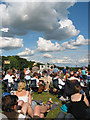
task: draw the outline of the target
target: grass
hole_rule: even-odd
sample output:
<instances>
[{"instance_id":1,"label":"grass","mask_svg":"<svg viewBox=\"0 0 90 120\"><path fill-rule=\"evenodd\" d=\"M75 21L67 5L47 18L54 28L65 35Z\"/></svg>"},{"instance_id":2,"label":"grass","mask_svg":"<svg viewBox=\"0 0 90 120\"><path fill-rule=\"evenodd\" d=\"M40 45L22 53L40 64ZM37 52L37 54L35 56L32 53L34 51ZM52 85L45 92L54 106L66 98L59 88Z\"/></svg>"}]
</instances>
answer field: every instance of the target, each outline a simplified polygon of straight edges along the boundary
<instances>
[{"instance_id":1,"label":"grass","mask_svg":"<svg viewBox=\"0 0 90 120\"><path fill-rule=\"evenodd\" d=\"M61 101L57 98L57 95L53 95L49 93L45 92L42 92L42 94L34 93L31 94L33 98L33 100L38 100L42 101L46 103L49 99L50 97L52 100L54 105L56 103L54 102L59 102L59 107L55 108L48 113L46 117L47 118L56 118L59 112L60 112L60 108L62 104L61 105Z\"/></svg>"}]
</instances>

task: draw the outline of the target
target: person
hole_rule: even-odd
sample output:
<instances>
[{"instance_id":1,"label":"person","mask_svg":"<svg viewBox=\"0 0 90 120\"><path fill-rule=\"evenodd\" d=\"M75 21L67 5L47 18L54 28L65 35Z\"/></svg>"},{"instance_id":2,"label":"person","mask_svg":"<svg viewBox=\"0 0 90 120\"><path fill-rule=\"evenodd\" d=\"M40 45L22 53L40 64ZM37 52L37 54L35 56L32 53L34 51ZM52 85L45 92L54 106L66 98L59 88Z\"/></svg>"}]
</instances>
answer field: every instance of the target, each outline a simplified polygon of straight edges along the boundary
<instances>
[{"instance_id":1,"label":"person","mask_svg":"<svg viewBox=\"0 0 90 120\"><path fill-rule=\"evenodd\" d=\"M14 82L11 75L12 75L12 70L10 69L8 69L5 76L3 80L9 79L8 80L8 85L13 84L14 84Z\"/></svg>"},{"instance_id":2,"label":"person","mask_svg":"<svg viewBox=\"0 0 90 120\"><path fill-rule=\"evenodd\" d=\"M18 97L15 95L6 95L8 96L4 96L2 99L2 110L3 112L2 113L6 116L8 120L14 120L12 119L17 120L20 118L22 118L22 120L26 119L25 118L25 116L17 111L17 109L18 101L17 103ZM6 118L1 118L4 119Z\"/></svg>"},{"instance_id":3,"label":"person","mask_svg":"<svg viewBox=\"0 0 90 120\"><path fill-rule=\"evenodd\" d=\"M26 85L25 81L20 81L18 85L18 91L14 92L14 96L15 94L18 98L18 105L22 107L21 112L22 110L22 112L25 116L28 111L28 113L33 119L34 114L36 116L37 114L40 118L42 116L40 115L42 112L42 115L45 111L46 113L46 109L47 111L50 105L48 106L49 105L42 107L44 106L38 106L36 102L34 101L32 101L32 96L31 98L30 92L26 91L25 89Z\"/></svg>"},{"instance_id":4,"label":"person","mask_svg":"<svg viewBox=\"0 0 90 120\"><path fill-rule=\"evenodd\" d=\"M71 71L70 74L70 78L68 78L68 80L73 81L74 80L78 80L76 81L80 82L80 78L79 80L76 76L75 78L75 74L74 71Z\"/></svg>"},{"instance_id":5,"label":"person","mask_svg":"<svg viewBox=\"0 0 90 120\"><path fill-rule=\"evenodd\" d=\"M74 90L73 88L74 94L71 96L70 103L71 104L68 111L69 112L77 119L81 119L85 120L86 119L90 119L90 107L89 102L86 96L84 91L82 91L80 86L78 85L74 86Z\"/></svg>"},{"instance_id":6,"label":"person","mask_svg":"<svg viewBox=\"0 0 90 120\"><path fill-rule=\"evenodd\" d=\"M58 87L60 90L64 88L65 84L66 83L62 81L59 77L58 73L55 73L54 76L53 81L56 80L58 80Z\"/></svg>"},{"instance_id":7,"label":"person","mask_svg":"<svg viewBox=\"0 0 90 120\"><path fill-rule=\"evenodd\" d=\"M21 103L18 102L18 104L22 106L21 102L22 104L21 100L22 101L25 103L27 102L28 103L31 105L32 103L31 98L32 100L30 93L30 92L25 90L26 86L26 82L25 81L21 81L18 83L18 87L17 91L14 92L14 95L18 96L18 101L21 101L19 102Z\"/></svg>"},{"instance_id":8,"label":"person","mask_svg":"<svg viewBox=\"0 0 90 120\"><path fill-rule=\"evenodd\" d=\"M51 70L51 74L54 73L52 74L59 73L59 70L56 66L55 64L54 67L52 71Z\"/></svg>"},{"instance_id":9,"label":"person","mask_svg":"<svg viewBox=\"0 0 90 120\"><path fill-rule=\"evenodd\" d=\"M80 85L80 80L78 78L74 77L74 71L71 71L70 74L70 78L67 79L65 83L64 91L63 92L63 97L62 95L59 99L63 101L67 101L68 100L68 96L69 98L73 93L73 87L76 85Z\"/></svg>"},{"instance_id":10,"label":"person","mask_svg":"<svg viewBox=\"0 0 90 120\"><path fill-rule=\"evenodd\" d=\"M34 63L32 69L33 74L35 72L37 72L38 74L39 68L38 66L37 68L37 63Z\"/></svg>"},{"instance_id":11,"label":"person","mask_svg":"<svg viewBox=\"0 0 90 120\"><path fill-rule=\"evenodd\" d=\"M24 115L20 112L19 113L17 107L18 109L18 97L15 95L6 95L8 96L4 96L2 99L2 111L4 112L2 112L8 119L9 120L14 120L12 119L17 120L20 118L22 118L22 120L26 120L24 119L28 117ZM42 106L37 105L33 111L33 117L31 118L43 118L44 117L44 113L46 112L51 108L52 104L50 100L49 100L47 104L48 105ZM29 112L27 113L31 112L29 108L27 111ZM30 120L30 117L29 118Z\"/></svg>"},{"instance_id":12,"label":"person","mask_svg":"<svg viewBox=\"0 0 90 120\"><path fill-rule=\"evenodd\" d=\"M64 75L66 75L66 67L64 67L63 72Z\"/></svg>"},{"instance_id":13,"label":"person","mask_svg":"<svg viewBox=\"0 0 90 120\"><path fill-rule=\"evenodd\" d=\"M33 77L31 79L31 84L30 85L32 90L39 93L42 93L43 88L44 90L44 85L41 80L39 81L38 77L38 73L34 72L33 75Z\"/></svg>"}]
</instances>

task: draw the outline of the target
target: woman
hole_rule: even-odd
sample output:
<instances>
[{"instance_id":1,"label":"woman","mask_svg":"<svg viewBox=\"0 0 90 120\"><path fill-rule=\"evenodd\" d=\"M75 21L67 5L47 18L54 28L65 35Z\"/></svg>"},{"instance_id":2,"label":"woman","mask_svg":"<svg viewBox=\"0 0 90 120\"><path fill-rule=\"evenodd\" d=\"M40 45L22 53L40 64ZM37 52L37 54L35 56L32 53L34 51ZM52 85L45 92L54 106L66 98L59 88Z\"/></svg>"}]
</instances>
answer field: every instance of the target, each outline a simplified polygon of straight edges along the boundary
<instances>
[{"instance_id":1,"label":"woman","mask_svg":"<svg viewBox=\"0 0 90 120\"><path fill-rule=\"evenodd\" d=\"M32 104L31 97L30 92L29 92L25 90L26 86L26 82L24 81L20 81L18 84L18 89L15 93L14 91L14 96L15 94L18 98L18 105L22 107L21 112L22 110L22 113L26 115L26 114L28 110L29 107L30 112L29 110L29 114L32 118L33 116L33 109L32 108L34 108L33 104L31 108L31 104Z\"/></svg>"},{"instance_id":2,"label":"woman","mask_svg":"<svg viewBox=\"0 0 90 120\"><path fill-rule=\"evenodd\" d=\"M22 114L18 113L17 110L17 106L18 102L17 101L18 97L14 95L6 95L8 96L4 96L2 99L2 111L4 112L2 112L8 119L9 120L14 120L12 119L17 120L20 118L23 118L21 119L24 120L25 118L26 117ZM22 117L20 116L22 115Z\"/></svg>"},{"instance_id":3,"label":"woman","mask_svg":"<svg viewBox=\"0 0 90 120\"><path fill-rule=\"evenodd\" d=\"M90 118L90 113L89 102L86 97L85 92L81 92L81 87L77 85L77 86L74 87L74 93L71 97L71 102L70 100L71 107L70 105L69 112L73 115L75 115L73 116L77 119L85 119Z\"/></svg>"},{"instance_id":4,"label":"woman","mask_svg":"<svg viewBox=\"0 0 90 120\"><path fill-rule=\"evenodd\" d=\"M37 102L32 101L31 98L30 92L26 91L25 89L26 85L25 81L20 81L18 84L18 91L17 91L13 94L16 95L18 98L18 105L21 106L22 106L22 110L21 110L25 115L26 113L29 105L30 107L31 105L31 109L29 109L30 111L29 110L29 114L33 119L33 116L44 117L44 113L51 107L52 102L50 100L46 106L40 106L35 103Z\"/></svg>"}]
</instances>

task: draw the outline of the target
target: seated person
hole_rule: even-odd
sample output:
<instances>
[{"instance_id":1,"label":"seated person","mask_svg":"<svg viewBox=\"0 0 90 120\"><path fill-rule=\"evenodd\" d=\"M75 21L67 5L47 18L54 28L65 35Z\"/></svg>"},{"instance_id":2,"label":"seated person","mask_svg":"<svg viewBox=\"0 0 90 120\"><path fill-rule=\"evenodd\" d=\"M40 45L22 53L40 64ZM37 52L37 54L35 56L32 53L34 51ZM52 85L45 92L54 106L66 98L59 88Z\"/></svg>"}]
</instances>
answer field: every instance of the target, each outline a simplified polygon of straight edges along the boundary
<instances>
[{"instance_id":1,"label":"seated person","mask_svg":"<svg viewBox=\"0 0 90 120\"><path fill-rule=\"evenodd\" d=\"M54 80L58 80L57 87L55 88L62 89L63 89L65 85L65 81L64 83L59 77L59 74L57 73L55 73L53 79L52 78L53 85L56 86L56 84L54 85Z\"/></svg>"},{"instance_id":2,"label":"seated person","mask_svg":"<svg viewBox=\"0 0 90 120\"><path fill-rule=\"evenodd\" d=\"M70 78L67 79L65 83L64 91L63 92L63 96L59 97L61 98L59 99L64 101L69 99L67 98L70 97L73 93L73 87L76 85L80 85L80 82L78 78L74 77L74 72L72 70L70 73Z\"/></svg>"},{"instance_id":3,"label":"seated person","mask_svg":"<svg viewBox=\"0 0 90 120\"><path fill-rule=\"evenodd\" d=\"M39 92L41 92L43 91L39 89L42 89L43 88L43 84L41 80L40 82L38 78L38 73L34 72L33 77L32 79L31 77L31 88L32 90L37 92L39 90Z\"/></svg>"},{"instance_id":4,"label":"seated person","mask_svg":"<svg viewBox=\"0 0 90 120\"><path fill-rule=\"evenodd\" d=\"M4 96L2 99L2 108L3 114L5 114L9 120L14 120L12 119L17 120L19 119L17 118L23 118L23 120L25 120L26 116L27 115L23 115L22 112L18 112L17 110L18 104L18 97L15 95L6 95L8 96ZM25 107L27 107L27 114L30 115L32 118L43 118L44 117L44 113L48 111L47 110L51 108L51 101L48 101L47 105L43 106L41 106L37 105L33 111L33 112L32 116L31 116L32 115L28 113L31 113L31 109L29 109L30 105L28 104L29 105L25 104Z\"/></svg>"},{"instance_id":5,"label":"seated person","mask_svg":"<svg viewBox=\"0 0 90 120\"><path fill-rule=\"evenodd\" d=\"M25 81L21 81L20 83L19 81L18 87L18 91L14 92L14 96L15 94L18 98L18 105L22 107L21 111L25 116L27 112L27 109L29 109L28 113L29 112L28 114L32 117L33 117L33 112L36 114L34 115L39 114L38 116L40 117L40 112L44 111L45 113L46 111L48 108L48 107L39 106L34 102L36 101L32 101L31 98L30 92L26 91L25 89L26 85ZM35 109L38 108L40 109Z\"/></svg>"},{"instance_id":6,"label":"seated person","mask_svg":"<svg viewBox=\"0 0 90 120\"><path fill-rule=\"evenodd\" d=\"M33 75L33 78L32 76L31 81L36 80L36 87L39 87L39 84L38 73L35 72Z\"/></svg>"},{"instance_id":7,"label":"seated person","mask_svg":"<svg viewBox=\"0 0 90 120\"><path fill-rule=\"evenodd\" d=\"M69 112L77 119L84 119L82 120L86 119L90 119L90 108L89 101L87 99L84 90L82 93L81 88L78 84L77 86L75 86L73 90L74 92L74 93L71 97L70 103L71 105L69 109Z\"/></svg>"}]
</instances>

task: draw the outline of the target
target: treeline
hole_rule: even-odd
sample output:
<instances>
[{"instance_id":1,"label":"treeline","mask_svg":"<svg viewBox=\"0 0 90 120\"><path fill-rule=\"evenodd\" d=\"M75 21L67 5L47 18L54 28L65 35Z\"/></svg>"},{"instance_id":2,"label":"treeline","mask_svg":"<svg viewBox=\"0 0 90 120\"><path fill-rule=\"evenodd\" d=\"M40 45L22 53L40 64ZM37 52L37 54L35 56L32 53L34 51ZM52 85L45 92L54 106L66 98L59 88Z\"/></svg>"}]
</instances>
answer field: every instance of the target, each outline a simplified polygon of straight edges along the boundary
<instances>
[{"instance_id":1,"label":"treeline","mask_svg":"<svg viewBox=\"0 0 90 120\"><path fill-rule=\"evenodd\" d=\"M27 61L26 59L22 58L21 58L18 56L6 56L8 57L2 56L2 69L6 71L7 69L11 69L15 68L19 70L23 70L25 68L29 67L31 70L33 66L33 64L35 62L31 61ZM4 61L10 61L10 64L4 64ZM37 63L38 68L41 64L42 63Z\"/></svg>"},{"instance_id":2,"label":"treeline","mask_svg":"<svg viewBox=\"0 0 90 120\"><path fill-rule=\"evenodd\" d=\"M31 70L33 66L33 63L35 62L31 61L27 61L26 59L22 58L21 58L18 56L9 56L5 57L7 56L3 56L1 57L0 55L0 60L2 67L2 69L6 71L6 70L15 68L19 70L23 70L25 68L29 67L30 69ZM66 66L67 70L69 69L72 70L77 71L78 69L82 69L82 67L70 67ZM10 61L10 64L4 64L4 61L8 61L6 60ZM37 63L37 66L40 67L40 65L45 65L41 63ZM65 67L62 67L56 66L61 70L65 69L63 68ZM90 70L90 64L88 67L88 70ZM48 65L51 63L47 63ZM86 68L87 68L87 67L86 66Z\"/></svg>"}]
</instances>

